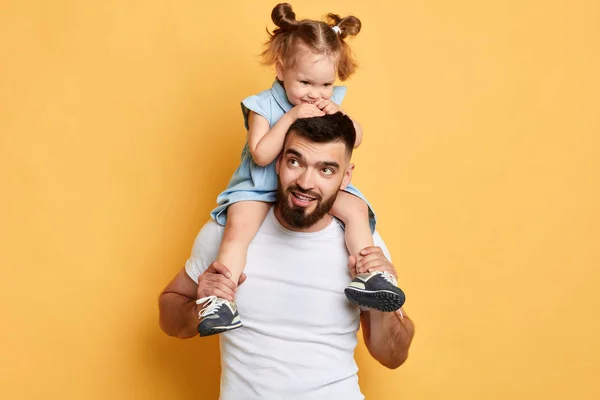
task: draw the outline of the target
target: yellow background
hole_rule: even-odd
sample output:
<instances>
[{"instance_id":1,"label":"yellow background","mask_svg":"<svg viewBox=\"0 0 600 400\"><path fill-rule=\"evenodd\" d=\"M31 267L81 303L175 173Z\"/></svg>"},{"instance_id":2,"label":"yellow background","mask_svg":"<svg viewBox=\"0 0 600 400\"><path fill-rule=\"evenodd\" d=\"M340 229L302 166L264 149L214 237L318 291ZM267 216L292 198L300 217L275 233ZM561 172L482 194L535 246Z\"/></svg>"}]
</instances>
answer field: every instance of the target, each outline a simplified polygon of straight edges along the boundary
<instances>
[{"instance_id":1,"label":"yellow background","mask_svg":"<svg viewBox=\"0 0 600 400\"><path fill-rule=\"evenodd\" d=\"M365 192L378 211L380 229L391 250L408 297L407 308L418 328L409 361L397 371L388 371L369 358L362 344L357 351L362 387L368 399L600 399L600 332L598 318L600 265L600 101L600 4L596 1L340 1L296 1L297 16L318 18L328 12L358 15L365 28L351 44L362 67L350 81L344 108L364 126L365 142L355 154L355 184ZM157 294L186 261L194 238L236 166L245 137L239 101L270 86L274 73L257 62L274 1L160 1L4 0L0 2L0 308L0 399L217 399L219 371L217 339L179 341L162 335L157 324Z\"/></svg>"}]
</instances>

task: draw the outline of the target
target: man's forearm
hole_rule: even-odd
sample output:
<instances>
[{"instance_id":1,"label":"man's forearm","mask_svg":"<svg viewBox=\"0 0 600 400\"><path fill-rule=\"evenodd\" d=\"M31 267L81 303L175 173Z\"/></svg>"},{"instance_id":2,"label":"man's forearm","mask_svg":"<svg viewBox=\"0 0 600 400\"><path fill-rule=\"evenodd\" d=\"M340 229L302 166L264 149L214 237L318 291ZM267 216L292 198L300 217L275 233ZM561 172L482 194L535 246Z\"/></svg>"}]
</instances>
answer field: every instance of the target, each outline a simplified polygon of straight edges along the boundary
<instances>
[{"instance_id":1,"label":"man's forearm","mask_svg":"<svg viewBox=\"0 0 600 400\"><path fill-rule=\"evenodd\" d=\"M395 312L381 312L373 310L361 314L363 333L368 349L372 356L385 366L392 369L396 368L403 364L407 358L409 349L414 333L414 325L408 316L404 313L402 319L399 313Z\"/></svg>"},{"instance_id":2,"label":"man's forearm","mask_svg":"<svg viewBox=\"0 0 600 400\"><path fill-rule=\"evenodd\" d=\"M180 338L188 338L195 337L198 333L197 329L198 321L196 305L195 300L177 293L169 292L163 292L159 298L159 322L161 328L167 335Z\"/></svg>"}]
</instances>

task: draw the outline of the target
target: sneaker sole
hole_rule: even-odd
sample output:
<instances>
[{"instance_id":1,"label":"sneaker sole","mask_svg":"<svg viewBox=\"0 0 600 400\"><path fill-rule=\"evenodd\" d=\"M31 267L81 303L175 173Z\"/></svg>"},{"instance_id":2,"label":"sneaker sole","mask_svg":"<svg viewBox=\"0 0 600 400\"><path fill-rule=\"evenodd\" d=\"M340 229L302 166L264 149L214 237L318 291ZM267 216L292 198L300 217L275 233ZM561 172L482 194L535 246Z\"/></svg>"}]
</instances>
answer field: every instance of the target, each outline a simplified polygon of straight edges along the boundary
<instances>
[{"instance_id":1,"label":"sneaker sole","mask_svg":"<svg viewBox=\"0 0 600 400\"><path fill-rule=\"evenodd\" d=\"M387 291L364 291L357 288L345 288L345 294L349 301L356 302L359 306L386 312L392 312L401 308L405 301L405 295Z\"/></svg>"},{"instance_id":2,"label":"sneaker sole","mask_svg":"<svg viewBox=\"0 0 600 400\"><path fill-rule=\"evenodd\" d=\"M199 325L198 329L199 335L202 337L214 335L233 330L239 328L243 326L242 322L232 325L224 326L220 327L202 328Z\"/></svg>"}]
</instances>

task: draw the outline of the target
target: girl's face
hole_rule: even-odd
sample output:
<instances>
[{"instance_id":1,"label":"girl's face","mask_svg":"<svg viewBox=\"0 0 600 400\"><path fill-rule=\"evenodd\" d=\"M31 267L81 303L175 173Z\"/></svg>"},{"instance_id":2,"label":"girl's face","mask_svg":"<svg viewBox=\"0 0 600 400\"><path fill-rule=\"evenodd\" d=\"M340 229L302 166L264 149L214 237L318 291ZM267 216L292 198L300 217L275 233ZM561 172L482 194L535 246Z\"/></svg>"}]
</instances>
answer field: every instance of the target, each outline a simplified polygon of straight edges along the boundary
<instances>
[{"instance_id":1,"label":"girl's face","mask_svg":"<svg viewBox=\"0 0 600 400\"><path fill-rule=\"evenodd\" d=\"M335 60L331 55L317 54L311 51L302 45L297 45L297 53L295 63L291 66L285 67L281 61L276 64L277 78L282 82L288 98L291 104L295 106L305 103L315 103L323 99L329 100L333 93L333 85L336 77L335 64Z\"/></svg>"}]
</instances>

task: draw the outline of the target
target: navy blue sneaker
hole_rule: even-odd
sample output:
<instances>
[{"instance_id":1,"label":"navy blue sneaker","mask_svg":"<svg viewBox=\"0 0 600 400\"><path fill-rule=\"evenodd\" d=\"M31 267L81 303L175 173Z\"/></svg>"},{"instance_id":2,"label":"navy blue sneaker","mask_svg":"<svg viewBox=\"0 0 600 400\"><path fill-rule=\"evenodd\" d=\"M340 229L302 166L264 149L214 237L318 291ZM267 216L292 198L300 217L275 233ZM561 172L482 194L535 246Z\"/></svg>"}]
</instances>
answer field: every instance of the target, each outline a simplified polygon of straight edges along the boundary
<instances>
[{"instance_id":1,"label":"navy blue sneaker","mask_svg":"<svg viewBox=\"0 0 600 400\"><path fill-rule=\"evenodd\" d=\"M389 312L395 311L402 307L405 301L405 294L397 285L395 278L389 272L384 272L376 271L376 272L365 274L358 274L346 288L345 293L346 297L351 301L356 303L363 307Z\"/></svg>"},{"instance_id":2,"label":"navy blue sneaker","mask_svg":"<svg viewBox=\"0 0 600 400\"><path fill-rule=\"evenodd\" d=\"M196 304L202 304L206 302L206 304L199 313L199 317L200 321L198 325L198 331L201 337L217 334L235 329L241 327L242 323L238 312L236 303L214 296L210 296L196 300Z\"/></svg>"}]
</instances>

